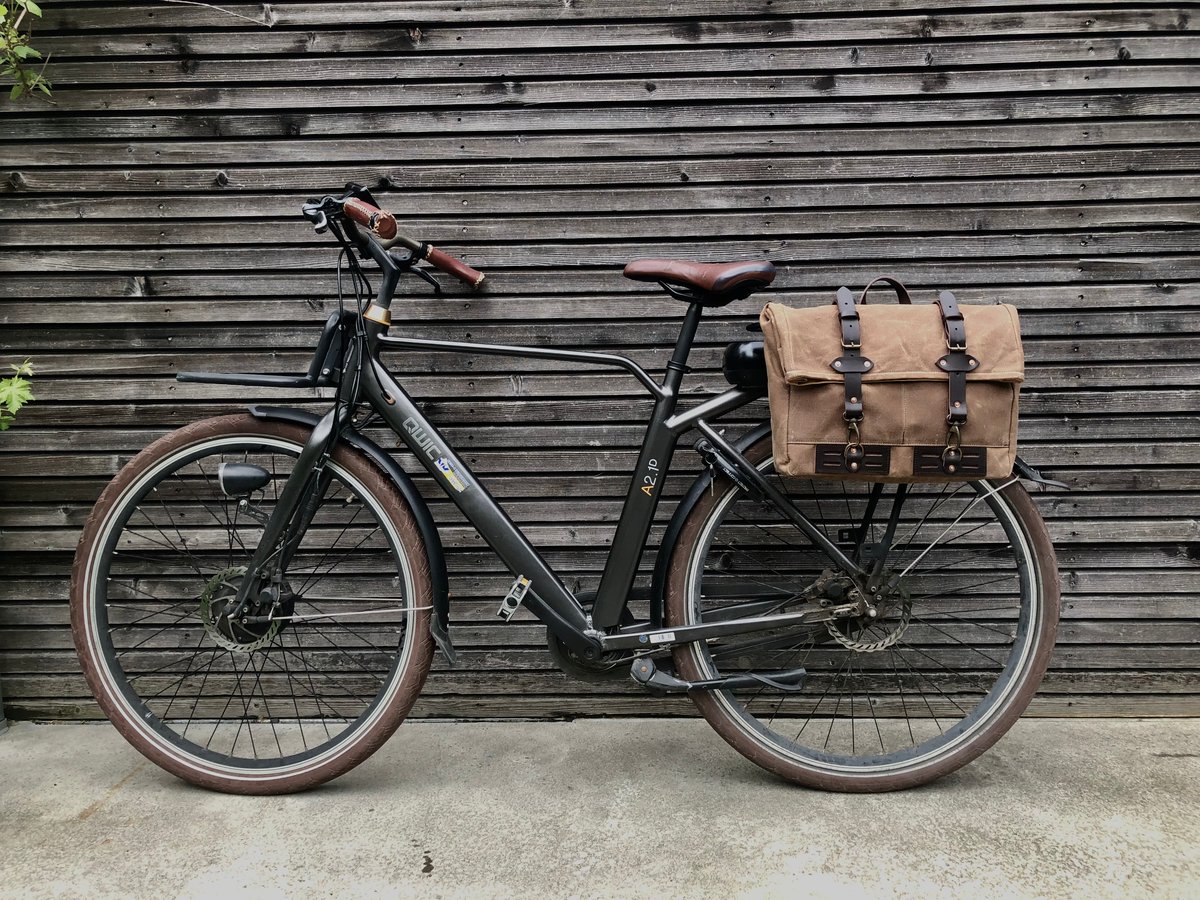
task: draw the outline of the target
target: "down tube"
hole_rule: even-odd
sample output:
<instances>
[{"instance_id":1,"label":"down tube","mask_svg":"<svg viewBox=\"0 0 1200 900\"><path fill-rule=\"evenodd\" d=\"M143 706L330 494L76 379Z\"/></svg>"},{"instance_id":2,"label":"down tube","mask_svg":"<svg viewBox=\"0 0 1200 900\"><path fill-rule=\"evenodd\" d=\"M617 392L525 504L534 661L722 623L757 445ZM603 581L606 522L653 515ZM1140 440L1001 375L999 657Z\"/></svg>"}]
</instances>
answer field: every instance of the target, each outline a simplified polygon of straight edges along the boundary
<instances>
[{"instance_id":1,"label":"down tube","mask_svg":"<svg viewBox=\"0 0 1200 900\"><path fill-rule=\"evenodd\" d=\"M583 635L589 627L582 607L541 556L435 428L423 415L378 359L373 359L363 387L374 408L404 441L418 460L513 573L530 579L531 585L524 604L569 646L581 651L595 650L599 643Z\"/></svg>"}]
</instances>

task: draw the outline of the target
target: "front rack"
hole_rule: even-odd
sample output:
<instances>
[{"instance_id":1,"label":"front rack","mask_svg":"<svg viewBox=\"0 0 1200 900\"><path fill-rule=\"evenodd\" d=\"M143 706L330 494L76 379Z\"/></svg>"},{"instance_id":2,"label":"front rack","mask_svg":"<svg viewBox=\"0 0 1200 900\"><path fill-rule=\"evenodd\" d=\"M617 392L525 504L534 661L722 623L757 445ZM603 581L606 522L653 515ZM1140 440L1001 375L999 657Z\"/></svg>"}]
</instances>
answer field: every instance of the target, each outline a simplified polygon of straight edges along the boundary
<instances>
[{"instance_id":1,"label":"front rack","mask_svg":"<svg viewBox=\"0 0 1200 900\"><path fill-rule=\"evenodd\" d=\"M345 340L354 312L333 312L325 323L307 373L298 375L196 372L179 372L176 376L177 382L250 386L280 388L307 388L333 386L339 383L344 355Z\"/></svg>"}]
</instances>

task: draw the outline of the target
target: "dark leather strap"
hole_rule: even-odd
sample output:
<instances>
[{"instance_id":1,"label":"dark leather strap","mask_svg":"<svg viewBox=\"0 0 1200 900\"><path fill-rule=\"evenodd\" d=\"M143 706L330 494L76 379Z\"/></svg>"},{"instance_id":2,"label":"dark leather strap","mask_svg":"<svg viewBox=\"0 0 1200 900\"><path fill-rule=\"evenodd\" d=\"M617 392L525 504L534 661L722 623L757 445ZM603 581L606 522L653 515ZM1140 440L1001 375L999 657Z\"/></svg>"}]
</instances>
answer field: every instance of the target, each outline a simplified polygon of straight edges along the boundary
<instances>
[{"instance_id":1,"label":"dark leather strap","mask_svg":"<svg viewBox=\"0 0 1200 900\"><path fill-rule=\"evenodd\" d=\"M867 284L860 295L859 302L865 305L868 291L874 286L879 283L884 283L892 287L896 291L898 302L905 304L911 304L911 300L908 292L904 285L897 279L890 276L879 276Z\"/></svg>"},{"instance_id":2,"label":"dark leather strap","mask_svg":"<svg viewBox=\"0 0 1200 900\"><path fill-rule=\"evenodd\" d=\"M952 293L945 291L940 294L936 302L942 317L948 353L937 361L938 366L948 374L948 431L946 445L941 454L941 468L946 474L955 475L961 471L964 457L961 445L961 429L968 419L966 388L966 374L978 368L978 360L967 353L967 342L964 319Z\"/></svg>"},{"instance_id":3,"label":"dark leather strap","mask_svg":"<svg viewBox=\"0 0 1200 900\"><path fill-rule=\"evenodd\" d=\"M944 291L939 294L937 302L941 312L948 348L952 351L966 351L966 336L963 316L957 305L954 295L948 291Z\"/></svg>"},{"instance_id":4,"label":"dark leather strap","mask_svg":"<svg viewBox=\"0 0 1200 900\"><path fill-rule=\"evenodd\" d=\"M843 417L848 426L847 443L843 453L846 467L850 472L857 472L864 461L865 453L861 443L859 425L863 418L863 403L862 376L872 368L873 364L871 360L861 355L861 325L853 294L847 287L842 287L837 291L835 302L838 312L841 335L842 355L831 363L832 368L844 377L844 408Z\"/></svg>"},{"instance_id":5,"label":"dark leather strap","mask_svg":"<svg viewBox=\"0 0 1200 900\"><path fill-rule=\"evenodd\" d=\"M848 422L861 422L863 418L862 375L871 369L873 362L861 355L861 325L853 294L847 287L841 287L837 293L835 303L837 307L841 332L842 355L831 363L831 367L844 377L844 419Z\"/></svg>"},{"instance_id":6,"label":"dark leather strap","mask_svg":"<svg viewBox=\"0 0 1200 900\"><path fill-rule=\"evenodd\" d=\"M842 338L841 338L843 349L858 349L861 345L861 338L860 321L853 294L847 287L840 287L837 293L835 303L838 309Z\"/></svg>"}]
</instances>

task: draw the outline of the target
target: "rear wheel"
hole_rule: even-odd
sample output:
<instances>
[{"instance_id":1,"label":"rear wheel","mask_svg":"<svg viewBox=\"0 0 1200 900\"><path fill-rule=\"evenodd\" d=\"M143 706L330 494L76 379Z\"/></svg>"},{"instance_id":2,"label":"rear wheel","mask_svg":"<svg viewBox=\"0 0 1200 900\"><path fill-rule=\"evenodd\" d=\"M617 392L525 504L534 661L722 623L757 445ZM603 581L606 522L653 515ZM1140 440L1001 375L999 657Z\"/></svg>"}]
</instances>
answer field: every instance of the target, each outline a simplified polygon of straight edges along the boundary
<instances>
[{"instance_id":1,"label":"rear wheel","mask_svg":"<svg viewBox=\"0 0 1200 900\"><path fill-rule=\"evenodd\" d=\"M394 731L414 703L431 663L429 564L419 530L405 500L373 463L349 446L340 444L324 469L330 480L321 503L279 580L255 593L252 613L233 622L227 615L267 517L309 433L298 426L239 415L202 421L162 437L135 457L104 490L84 529L73 568L71 606L73 633L85 676L103 710L130 743L154 762L185 780L224 792L267 794L302 790L341 774L367 758ZM221 463L249 463L271 474L266 486L241 500L223 495L216 474Z\"/></svg>"},{"instance_id":2,"label":"rear wheel","mask_svg":"<svg viewBox=\"0 0 1200 900\"><path fill-rule=\"evenodd\" d=\"M1059 609L1056 561L1045 525L1019 482L889 485L777 477L767 437L745 454L842 551L863 561L882 555L880 585L868 598L872 612L677 647L673 652L676 669L687 680L711 679L748 671L766 673L803 668L808 672L799 691L785 694L768 687L692 693L703 716L731 745L756 764L803 785L843 791L886 791L922 784L960 767L987 749L1015 722L1038 688L1053 648ZM670 626L692 625L738 615L739 604L753 604L755 614L834 610L854 597L854 586L774 505L751 497L723 478L689 512L670 560L665 608ZM889 518L895 521L890 551L882 554Z\"/></svg>"}]
</instances>

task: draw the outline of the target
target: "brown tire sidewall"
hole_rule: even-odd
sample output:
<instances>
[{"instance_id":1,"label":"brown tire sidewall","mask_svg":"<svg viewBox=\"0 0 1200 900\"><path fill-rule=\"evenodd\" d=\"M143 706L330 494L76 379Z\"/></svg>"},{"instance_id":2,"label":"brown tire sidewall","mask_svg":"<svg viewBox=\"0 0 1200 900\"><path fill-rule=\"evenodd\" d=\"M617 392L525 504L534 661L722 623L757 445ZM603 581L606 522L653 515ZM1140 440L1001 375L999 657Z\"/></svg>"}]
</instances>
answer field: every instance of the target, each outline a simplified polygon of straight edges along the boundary
<instances>
[{"instance_id":1,"label":"brown tire sidewall","mask_svg":"<svg viewBox=\"0 0 1200 900\"><path fill-rule=\"evenodd\" d=\"M105 663L96 654L87 635L90 616L88 580L106 523L128 488L165 457L220 437L261 437L281 439L303 447L311 430L298 425L240 414L199 421L161 437L135 456L104 489L89 516L79 541L72 570L70 607L73 636L84 675L100 707L117 729L137 750L160 767L189 782L223 792L243 794L278 794L306 790L348 771L369 757L388 739L410 711L424 683L432 661L433 645L429 619L433 596L428 557L420 529L407 502L391 482L390 477L364 455L343 442L333 451L332 460L360 481L380 503L399 536L400 550L406 554L417 608L409 622L409 658L395 690L364 733L353 737L344 751L302 771L255 777L228 776L204 765L203 761L186 762L166 751L160 743L130 721L131 710L102 674Z\"/></svg>"},{"instance_id":2,"label":"brown tire sidewall","mask_svg":"<svg viewBox=\"0 0 1200 900\"><path fill-rule=\"evenodd\" d=\"M1059 615L1059 582L1054 550L1047 529L1026 489L1016 481L1001 492L1009 501L1035 555L1042 592L1036 641L1027 667L1016 676L1019 680L1000 709L983 728L951 752L917 768L867 774L843 775L804 766L753 739L712 692L694 691L689 694L705 719L732 747L755 764L786 779L813 788L853 792L880 792L902 789L928 783L963 766L991 747L1017 720L1027 708L1043 678L1054 647ZM688 564L707 518L733 485L727 478L717 477L711 490L705 490L686 516L673 550L667 572L664 610L668 627L680 627L686 623ZM672 658L681 677L689 681L710 677L700 669L690 644L675 647ZM771 440L769 436L753 444L744 454L756 466L771 455Z\"/></svg>"}]
</instances>

